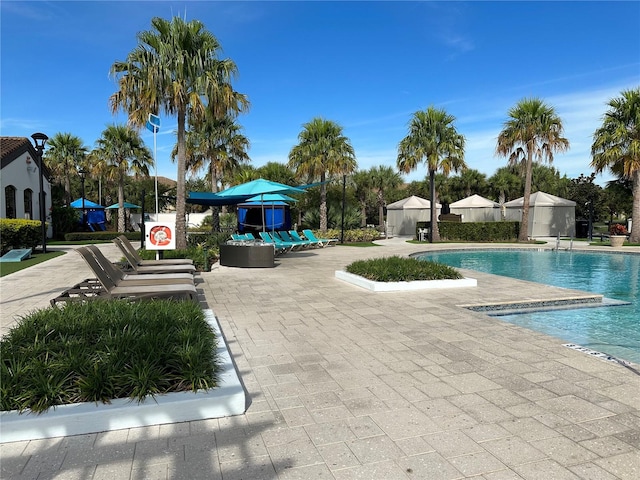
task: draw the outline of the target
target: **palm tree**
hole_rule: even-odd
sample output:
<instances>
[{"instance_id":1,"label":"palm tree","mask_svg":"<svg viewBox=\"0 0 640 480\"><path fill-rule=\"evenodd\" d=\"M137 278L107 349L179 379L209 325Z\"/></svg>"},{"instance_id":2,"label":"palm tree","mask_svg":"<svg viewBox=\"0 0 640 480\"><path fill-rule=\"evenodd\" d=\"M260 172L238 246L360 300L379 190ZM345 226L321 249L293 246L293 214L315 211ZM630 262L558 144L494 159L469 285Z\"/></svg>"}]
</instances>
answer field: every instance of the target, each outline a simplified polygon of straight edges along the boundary
<instances>
[{"instance_id":1,"label":"palm tree","mask_svg":"<svg viewBox=\"0 0 640 480\"><path fill-rule=\"evenodd\" d=\"M371 191L372 187L371 180L371 176L369 171L356 171L351 177L351 182L353 186L355 195L359 203L360 209L360 226L364 228L367 224L367 205L372 194Z\"/></svg>"},{"instance_id":2,"label":"palm tree","mask_svg":"<svg viewBox=\"0 0 640 480\"><path fill-rule=\"evenodd\" d=\"M125 232L124 188L126 177L130 174L149 176L149 167L153 165L152 153L144 144L138 132L124 125L109 125L102 133L96 143L96 147L91 155L97 158L108 178L117 182L118 188L118 232Z\"/></svg>"},{"instance_id":3,"label":"palm tree","mask_svg":"<svg viewBox=\"0 0 640 480\"><path fill-rule=\"evenodd\" d=\"M370 183L372 188L376 191L376 196L379 214L379 226L382 227L384 223L385 192L399 187L402 183L402 178L400 174L388 166L379 166L370 168L370 175L371 179Z\"/></svg>"},{"instance_id":4,"label":"palm tree","mask_svg":"<svg viewBox=\"0 0 640 480\"><path fill-rule=\"evenodd\" d=\"M633 224L630 237L630 243L640 243L640 88L623 91L620 97L612 99L608 104L610 108L605 114L603 118L602 126L595 131L592 147L592 160L591 165L598 174L608 168L621 179L631 180L633 201L632 208L632 214Z\"/></svg>"},{"instance_id":5,"label":"palm tree","mask_svg":"<svg viewBox=\"0 0 640 480\"><path fill-rule=\"evenodd\" d=\"M221 47L215 36L206 30L203 24L196 20L188 22L176 16L170 21L156 17L151 20L152 30L140 32L137 36L139 45L129 53L125 61L116 61L111 68L111 73L116 76L120 89L109 98L113 113L121 109L129 114L129 123L137 128L143 127L150 113L164 112L177 117L177 157L176 248L186 248L186 204L185 173L187 168L186 157L186 123L197 123L208 112L218 118L244 111L249 106L246 97L234 91L230 82L237 73L236 64L228 59L221 60L217 57Z\"/></svg>"},{"instance_id":6,"label":"palm tree","mask_svg":"<svg viewBox=\"0 0 640 480\"><path fill-rule=\"evenodd\" d=\"M533 164L534 160L539 161L546 160L552 164L554 152L563 152L569 149L569 141L563 137L563 126L562 121L553 108L537 98L525 98L509 110L508 114L510 118L505 122L497 140L496 155L509 156L509 163L513 165L523 164L525 175L522 217L518 241L523 242L528 242L529 211Z\"/></svg>"},{"instance_id":7,"label":"palm tree","mask_svg":"<svg viewBox=\"0 0 640 480\"><path fill-rule=\"evenodd\" d=\"M247 150L249 146L249 140L239 132L241 128L236 122L234 118L227 116L217 119L208 113L203 120L193 124L190 130L186 131L186 139L187 171L195 173L206 167L208 171L207 176L210 180L211 190L214 194L219 191L219 184L224 175L229 175L241 165L249 161ZM219 231L219 208L215 205L212 209L212 230ZM171 157L174 161L177 154L177 146L172 150Z\"/></svg>"},{"instance_id":8,"label":"palm tree","mask_svg":"<svg viewBox=\"0 0 640 480\"><path fill-rule=\"evenodd\" d=\"M317 179L321 182L320 189L320 230L324 232L327 230L327 204L326 181L334 175L346 175L355 171L357 165L353 148L348 138L343 135L342 127L334 122L317 117L303 125L303 129L298 136L299 143L290 150L288 166L295 170L298 176L304 176L308 179Z\"/></svg>"},{"instance_id":9,"label":"palm tree","mask_svg":"<svg viewBox=\"0 0 640 480\"><path fill-rule=\"evenodd\" d=\"M444 109L440 109L430 106L427 110L415 112L409 124L409 131L407 136L401 140L398 150L397 166L401 172L408 173L417 168L418 164L424 161L426 163L430 181L431 225L429 233L429 242L440 241L437 219L435 175L439 169L446 176L452 171L457 171L466 169L464 158L465 137L458 133L454 126L455 117L447 113Z\"/></svg>"},{"instance_id":10,"label":"palm tree","mask_svg":"<svg viewBox=\"0 0 640 480\"><path fill-rule=\"evenodd\" d=\"M64 193L65 205L69 207L71 200L71 189L70 184L71 172L76 172L78 168L82 165L86 158L88 151L80 138L69 133L56 133L49 141L49 147L45 154L45 160L55 176L64 186Z\"/></svg>"}]
</instances>

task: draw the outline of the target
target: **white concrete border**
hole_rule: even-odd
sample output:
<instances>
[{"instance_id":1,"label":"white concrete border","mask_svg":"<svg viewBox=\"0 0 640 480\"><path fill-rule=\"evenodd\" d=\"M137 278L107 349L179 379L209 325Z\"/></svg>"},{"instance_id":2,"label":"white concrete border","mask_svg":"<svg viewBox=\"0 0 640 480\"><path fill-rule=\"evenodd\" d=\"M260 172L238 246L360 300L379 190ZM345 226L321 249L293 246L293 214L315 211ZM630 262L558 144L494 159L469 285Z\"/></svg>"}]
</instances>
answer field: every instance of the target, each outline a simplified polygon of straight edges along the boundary
<instances>
[{"instance_id":1,"label":"white concrete border","mask_svg":"<svg viewBox=\"0 0 640 480\"><path fill-rule=\"evenodd\" d=\"M217 320L212 311L208 308L204 312L207 321L216 332L218 343L217 351L220 369L217 387L207 391L171 393L150 398L140 403L128 399L116 399L110 404L84 403L61 405L40 414L14 412L0 412L0 443L92 433L136 427L224 417L242 414L246 409L245 391L239 379Z\"/></svg>"},{"instance_id":2,"label":"white concrete border","mask_svg":"<svg viewBox=\"0 0 640 480\"><path fill-rule=\"evenodd\" d=\"M360 276L343 271L335 271L335 278L369 290L375 292L404 291L412 291L428 289L460 288L463 287L477 287L477 280L472 278L467 278L451 280L435 280L402 282L382 282L372 281Z\"/></svg>"}]
</instances>

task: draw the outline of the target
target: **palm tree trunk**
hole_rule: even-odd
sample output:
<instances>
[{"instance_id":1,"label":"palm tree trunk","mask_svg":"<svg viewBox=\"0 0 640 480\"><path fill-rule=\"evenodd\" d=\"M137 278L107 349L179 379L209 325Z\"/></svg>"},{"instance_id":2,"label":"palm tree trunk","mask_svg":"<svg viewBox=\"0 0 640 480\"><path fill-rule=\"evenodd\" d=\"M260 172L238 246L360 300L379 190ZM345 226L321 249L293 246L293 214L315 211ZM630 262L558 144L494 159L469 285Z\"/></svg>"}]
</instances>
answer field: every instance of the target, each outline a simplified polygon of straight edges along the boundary
<instances>
[{"instance_id":1,"label":"palm tree trunk","mask_svg":"<svg viewBox=\"0 0 640 480\"><path fill-rule=\"evenodd\" d=\"M320 201L320 229L323 233L327 231L327 202L326 204L327 196L325 180L325 173L323 172L321 176L321 180Z\"/></svg>"},{"instance_id":2,"label":"palm tree trunk","mask_svg":"<svg viewBox=\"0 0 640 480\"><path fill-rule=\"evenodd\" d=\"M632 219L633 221L631 233L629 241L632 243L640 243L640 169L636 169L633 174L632 195L633 200L632 209Z\"/></svg>"},{"instance_id":3,"label":"palm tree trunk","mask_svg":"<svg viewBox=\"0 0 640 480\"><path fill-rule=\"evenodd\" d=\"M366 227L366 203L367 202L363 201L361 203L361 227L364 228Z\"/></svg>"},{"instance_id":4,"label":"palm tree trunk","mask_svg":"<svg viewBox=\"0 0 640 480\"><path fill-rule=\"evenodd\" d=\"M437 220L437 206L436 202L435 181L435 170L431 169L429 170L430 184L430 213L431 227L429 230L429 239L430 243L439 242L440 240L439 230Z\"/></svg>"},{"instance_id":5,"label":"palm tree trunk","mask_svg":"<svg viewBox=\"0 0 640 480\"><path fill-rule=\"evenodd\" d=\"M378 197L379 217L379 227L383 227L384 221L384 201L383 192L379 190L377 197Z\"/></svg>"},{"instance_id":6,"label":"palm tree trunk","mask_svg":"<svg viewBox=\"0 0 640 480\"><path fill-rule=\"evenodd\" d=\"M70 181L70 177L68 169L65 162L64 174L64 178L65 200L65 206L69 207L71 202Z\"/></svg>"},{"instance_id":7,"label":"palm tree trunk","mask_svg":"<svg viewBox=\"0 0 640 480\"><path fill-rule=\"evenodd\" d=\"M527 150L527 163L526 167L524 191L523 204L522 217L518 239L519 242L528 242L529 238L528 232L529 226L529 212L532 176L533 150L532 145Z\"/></svg>"},{"instance_id":8,"label":"palm tree trunk","mask_svg":"<svg viewBox=\"0 0 640 480\"><path fill-rule=\"evenodd\" d=\"M124 198L124 176L121 174L119 178L118 185L118 204L119 202L118 211L118 232L125 232L125 221Z\"/></svg>"},{"instance_id":9,"label":"palm tree trunk","mask_svg":"<svg viewBox=\"0 0 640 480\"><path fill-rule=\"evenodd\" d=\"M220 210L218 206L212 206L212 232L220 232ZM218 178L215 169L213 165L213 161L212 159L211 177L212 187L212 191L214 194L218 192L217 184Z\"/></svg>"},{"instance_id":10,"label":"palm tree trunk","mask_svg":"<svg viewBox=\"0 0 640 480\"><path fill-rule=\"evenodd\" d=\"M185 134L186 112L184 108L180 108L177 115L178 126L177 131L177 146L178 154L177 175L176 208L176 249L185 249L187 244L186 239L186 220L185 216L186 212L185 182L186 160L186 147Z\"/></svg>"}]
</instances>

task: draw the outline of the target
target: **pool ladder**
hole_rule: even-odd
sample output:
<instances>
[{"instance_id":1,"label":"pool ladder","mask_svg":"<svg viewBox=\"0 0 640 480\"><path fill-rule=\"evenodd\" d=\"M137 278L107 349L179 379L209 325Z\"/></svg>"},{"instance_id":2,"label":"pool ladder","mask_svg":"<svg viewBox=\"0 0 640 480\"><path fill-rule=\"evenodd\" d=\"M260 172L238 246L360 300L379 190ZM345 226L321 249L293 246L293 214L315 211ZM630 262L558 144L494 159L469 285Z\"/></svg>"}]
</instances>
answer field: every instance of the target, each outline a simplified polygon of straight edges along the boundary
<instances>
[{"instance_id":1,"label":"pool ladder","mask_svg":"<svg viewBox=\"0 0 640 480\"><path fill-rule=\"evenodd\" d=\"M555 251L559 251L560 241L560 236L558 232L556 239L556 242ZM572 251L573 245L573 238L571 235L570 240L570 247L564 250L571 251Z\"/></svg>"}]
</instances>

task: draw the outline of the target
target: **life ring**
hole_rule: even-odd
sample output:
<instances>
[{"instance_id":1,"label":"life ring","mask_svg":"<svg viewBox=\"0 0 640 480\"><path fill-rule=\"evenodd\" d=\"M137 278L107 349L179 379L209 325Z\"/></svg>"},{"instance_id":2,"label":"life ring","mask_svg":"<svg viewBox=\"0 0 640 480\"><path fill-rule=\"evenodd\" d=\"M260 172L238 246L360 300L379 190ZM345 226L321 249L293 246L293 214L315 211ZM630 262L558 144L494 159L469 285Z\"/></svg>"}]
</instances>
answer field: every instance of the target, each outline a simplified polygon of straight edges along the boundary
<instances>
[{"instance_id":1,"label":"life ring","mask_svg":"<svg viewBox=\"0 0 640 480\"><path fill-rule=\"evenodd\" d=\"M162 246L168 246L171 242L171 229L166 226L155 226L150 229L149 239L152 245L161 247Z\"/></svg>"}]
</instances>

